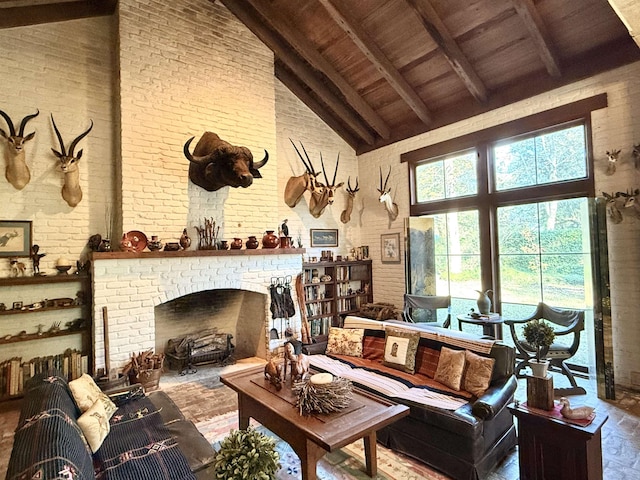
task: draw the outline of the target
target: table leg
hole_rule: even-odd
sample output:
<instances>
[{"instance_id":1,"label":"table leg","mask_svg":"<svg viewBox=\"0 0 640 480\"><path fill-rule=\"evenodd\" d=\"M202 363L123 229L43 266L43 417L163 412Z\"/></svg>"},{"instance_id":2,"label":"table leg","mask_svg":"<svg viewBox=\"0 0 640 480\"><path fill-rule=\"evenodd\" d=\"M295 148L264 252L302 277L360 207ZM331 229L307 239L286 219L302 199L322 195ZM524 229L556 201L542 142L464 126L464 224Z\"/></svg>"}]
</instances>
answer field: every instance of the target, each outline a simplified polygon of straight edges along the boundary
<instances>
[{"instance_id":1,"label":"table leg","mask_svg":"<svg viewBox=\"0 0 640 480\"><path fill-rule=\"evenodd\" d=\"M366 472L368 476L374 478L377 474L377 464L376 433L377 432L373 431L363 437L364 443L365 454L366 462Z\"/></svg>"},{"instance_id":2,"label":"table leg","mask_svg":"<svg viewBox=\"0 0 640 480\"><path fill-rule=\"evenodd\" d=\"M327 452L320 446L307 439L302 448L295 449L301 461L302 480L316 480L317 476L316 471L318 460L324 456Z\"/></svg>"},{"instance_id":3,"label":"table leg","mask_svg":"<svg viewBox=\"0 0 640 480\"><path fill-rule=\"evenodd\" d=\"M244 407L245 400L244 395L238 393L238 422L240 430L246 430L249 426L250 416L244 412L247 410Z\"/></svg>"}]
</instances>

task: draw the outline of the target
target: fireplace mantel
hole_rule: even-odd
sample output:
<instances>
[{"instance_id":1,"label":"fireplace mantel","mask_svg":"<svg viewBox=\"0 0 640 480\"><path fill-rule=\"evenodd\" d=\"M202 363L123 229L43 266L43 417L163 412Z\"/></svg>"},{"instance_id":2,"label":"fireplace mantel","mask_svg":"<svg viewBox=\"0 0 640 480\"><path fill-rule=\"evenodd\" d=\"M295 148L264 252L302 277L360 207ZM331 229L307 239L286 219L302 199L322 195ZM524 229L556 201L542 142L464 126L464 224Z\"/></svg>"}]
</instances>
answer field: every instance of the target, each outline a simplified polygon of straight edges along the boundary
<instances>
[{"instance_id":1,"label":"fireplace mantel","mask_svg":"<svg viewBox=\"0 0 640 480\"><path fill-rule=\"evenodd\" d=\"M142 252L125 252L121 251L113 252L92 252L92 258L96 260L123 259L165 258L194 257L227 256L269 255L302 255L306 252L305 248L282 248L265 249L261 248L259 249L216 250L190 250L168 251Z\"/></svg>"}]
</instances>

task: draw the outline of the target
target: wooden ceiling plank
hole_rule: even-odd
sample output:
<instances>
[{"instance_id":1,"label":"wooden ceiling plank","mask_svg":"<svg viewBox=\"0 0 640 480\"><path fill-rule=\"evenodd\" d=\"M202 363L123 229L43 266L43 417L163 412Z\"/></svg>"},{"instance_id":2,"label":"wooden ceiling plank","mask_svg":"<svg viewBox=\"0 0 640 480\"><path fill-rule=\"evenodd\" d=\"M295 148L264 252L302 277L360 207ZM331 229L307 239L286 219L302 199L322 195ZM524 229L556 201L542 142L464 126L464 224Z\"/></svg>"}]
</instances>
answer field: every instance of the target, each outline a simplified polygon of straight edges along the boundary
<instances>
[{"instance_id":1,"label":"wooden ceiling plank","mask_svg":"<svg viewBox=\"0 0 640 480\"><path fill-rule=\"evenodd\" d=\"M311 42L297 31L286 18L268 3L260 0L249 0L249 2L270 26L272 30L276 31L312 66L321 72L334 83L337 89L341 91L349 105L383 138L390 138L390 129L387 124L331 64L331 63L318 52Z\"/></svg>"},{"instance_id":2,"label":"wooden ceiling plank","mask_svg":"<svg viewBox=\"0 0 640 480\"><path fill-rule=\"evenodd\" d=\"M407 0L409 4L418 16L427 32L438 46L453 69L462 81L471 94L480 102L487 102L488 94L486 87L474 69L469 61L451 35L446 26L440 18L435 10L429 0Z\"/></svg>"},{"instance_id":3,"label":"wooden ceiling plank","mask_svg":"<svg viewBox=\"0 0 640 480\"><path fill-rule=\"evenodd\" d=\"M557 78L561 76L560 62L554 51L553 45L545 25L532 0L512 0L515 10L521 18L526 26L535 44L541 59L550 75Z\"/></svg>"},{"instance_id":4,"label":"wooden ceiling plank","mask_svg":"<svg viewBox=\"0 0 640 480\"><path fill-rule=\"evenodd\" d=\"M275 76L321 119L340 137L355 150L359 147L360 141L347 129L343 125L336 117L313 98L299 81L289 70L283 67L281 62L276 61L275 68ZM344 122L348 124L348 119L341 118Z\"/></svg>"},{"instance_id":5,"label":"wooden ceiling plank","mask_svg":"<svg viewBox=\"0 0 640 480\"><path fill-rule=\"evenodd\" d=\"M374 65L415 113L426 126L432 122L432 116L429 110L420 97L393 65L368 34L359 26L357 21L353 18L350 13L346 13L346 8L338 9L331 0L319 0L330 15Z\"/></svg>"},{"instance_id":6,"label":"wooden ceiling plank","mask_svg":"<svg viewBox=\"0 0 640 480\"><path fill-rule=\"evenodd\" d=\"M254 9L247 6L245 2L238 0L221 0L225 7L239 19L249 29L301 80L331 109L342 118L352 118L351 125L355 133L365 142L371 146L374 142L374 137L361 120L355 118L352 111L331 91L326 86L294 52L294 48L287 44L269 28L265 24Z\"/></svg>"},{"instance_id":7,"label":"wooden ceiling plank","mask_svg":"<svg viewBox=\"0 0 640 480\"><path fill-rule=\"evenodd\" d=\"M0 29L19 27L72 20L93 17L110 15L114 13L117 2L117 0L107 0L99 2L87 0L80 0L69 2L60 2L29 6L0 8Z\"/></svg>"}]
</instances>

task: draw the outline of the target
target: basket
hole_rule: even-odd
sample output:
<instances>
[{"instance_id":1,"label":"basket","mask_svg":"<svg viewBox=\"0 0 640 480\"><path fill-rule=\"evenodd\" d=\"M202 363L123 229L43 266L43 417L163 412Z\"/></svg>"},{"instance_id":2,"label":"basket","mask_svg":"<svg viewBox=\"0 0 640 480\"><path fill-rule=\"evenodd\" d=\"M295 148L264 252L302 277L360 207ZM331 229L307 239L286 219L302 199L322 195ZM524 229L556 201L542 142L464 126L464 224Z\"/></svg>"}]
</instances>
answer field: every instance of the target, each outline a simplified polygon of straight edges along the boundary
<instances>
[{"instance_id":1,"label":"basket","mask_svg":"<svg viewBox=\"0 0 640 480\"><path fill-rule=\"evenodd\" d=\"M138 383L142 385L146 391L150 391L155 390L159 388L159 381L162 373L162 369L151 369L147 370L143 370L138 373L131 371L129 373L129 381L131 385Z\"/></svg>"}]
</instances>

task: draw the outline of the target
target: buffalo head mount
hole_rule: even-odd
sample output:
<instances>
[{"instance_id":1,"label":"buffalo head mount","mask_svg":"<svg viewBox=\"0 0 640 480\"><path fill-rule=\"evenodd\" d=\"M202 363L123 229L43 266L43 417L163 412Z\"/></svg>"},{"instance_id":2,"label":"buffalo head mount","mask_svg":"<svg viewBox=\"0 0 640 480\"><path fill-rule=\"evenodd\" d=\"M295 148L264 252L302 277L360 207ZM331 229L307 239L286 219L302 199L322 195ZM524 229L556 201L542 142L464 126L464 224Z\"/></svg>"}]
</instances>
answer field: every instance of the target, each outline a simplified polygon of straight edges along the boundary
<instances>
[{"instance_id":1,"label":"buffalo head mount","mask_svg":"<svg viewBox=\"0 0 640 480\"><path fill-rule=\"evenodd\" d=\"M245 147L235 146L221 139L217 134L210 132L205 132L196 145L192 155L189 151L189 146L195 137L191 137L184 145L184 155L190 161L189 178L193 183L208 191L216 191L225 186L248 188L252 183L254 178L263 178L258 170L268 162L268 153L265 149L265 157L259 162L254 162L253 157L249 149Z\"/></svg>"}]
</instances>

